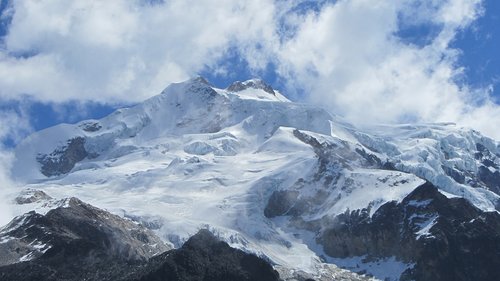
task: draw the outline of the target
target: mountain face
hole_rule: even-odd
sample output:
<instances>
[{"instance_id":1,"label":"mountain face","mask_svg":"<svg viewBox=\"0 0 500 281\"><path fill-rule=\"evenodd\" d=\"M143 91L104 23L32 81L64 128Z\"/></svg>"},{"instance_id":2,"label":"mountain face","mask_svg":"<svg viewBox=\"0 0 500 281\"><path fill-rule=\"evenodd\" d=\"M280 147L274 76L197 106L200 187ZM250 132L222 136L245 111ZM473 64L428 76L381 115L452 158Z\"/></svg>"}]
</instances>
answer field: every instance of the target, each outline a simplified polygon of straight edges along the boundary
<instances>
[{"instance_id":1,"label":"mountain face","mask_svg":"<svg viewBox=\"0 0 500 281\"><path fill-rule=\"evenodd\" d=\"M179 249L168 252L153 258L144 266L134 269L134 273L127 277L128 280L203 280L223 281L242 280L276 281L280 280L279 275L268 262L254 255L248 254L242 251L231 248L227 243L217 240L212 233L205 229L200 231L192 237Z\"/></svg>"},{"instance_id":2,"label":"mountain face","mask_svg":"<svg viewBox=\"0 0 500 281\"><path fill-rule=\"evenodd\" d=\"M219 241L209 230L201 230L187 241L180 249L171 250L156 236L150 231L134 223L87 204L75 198L69 198L59 206L49 211L46 215L30 212L16 218L0 231L1 253L24 255L16 260L7 255L1 255L0 280L158 280L219 280L240 280L279 281L279 275L268 262L258 257L230 247L227 243Z\"/></svg>"},{"instance_id":3,"label":"mountain face","mask_svg":"<svg viewBox=\"0 0 500 281\"><path fill-rule=\"evenodd\" d=\"M44 214L31 211L15 218L0 231L1 242L0 249L8 255L2 255L1 266L19 261L27 261L41 257L53 259L71 259L73 255L90 257L103 255L118 259L122 258L130 260L144 260L170 249L149 230L134 223L85 203L74 197L54 202L53 209ZM40 192L46 196L44 201L48 203L50 199L45 193Z\"/></svg>"},{"instance_id":4,"label":"mountain face","mask_svg":"<svg viewBox=\"0 0 500 281\"><path fill-rule=\"evenodd\" d=\"M363 278L341 270L337 266L381 280L472 280L494 280L498 274L500 235L500 144L476 131L457 127L453 124L428 124L386 125L360 129L322 108L290 101L262 81L257 79L234 83L225 89L215 88L201 77L166 87L161 94L133 107L119 110L101 120L89 120L74 124L63 124L35 133L18 145L11 174L29 189L41 190L58 198L75 196L85 201L146 226L178 249L200 228L206 228L232 246L266 258L284 276L298 279L291 272L300 272L302 278L328 280L335 276L349 280ZM19 215L30 210L43 212L50 208L42 200L19 198L25 204L17 208Z\"/></svg>"},{"instance_id":5,"label":"mountain face","mask_svg":"<svg viewBox=\"0 0 500 281\"><path fill-rule=\"evenodd\" d=\"M400 203L392 202L383 204L371 217L366 209L347 212L336 217L329 228L318 238L323 245L326 253L331 256L345 258L351 256L367 255L372 258L379 257L395 256L402 260L415 263L413 267L402 273L401 280L491 280L500 274L500 269L498 265L498 253L500 253L500 215L496 212L483 212L462 198L448 198L440 193L430 182L418 187L407 196Z\"/></svg>"}]
</instances>

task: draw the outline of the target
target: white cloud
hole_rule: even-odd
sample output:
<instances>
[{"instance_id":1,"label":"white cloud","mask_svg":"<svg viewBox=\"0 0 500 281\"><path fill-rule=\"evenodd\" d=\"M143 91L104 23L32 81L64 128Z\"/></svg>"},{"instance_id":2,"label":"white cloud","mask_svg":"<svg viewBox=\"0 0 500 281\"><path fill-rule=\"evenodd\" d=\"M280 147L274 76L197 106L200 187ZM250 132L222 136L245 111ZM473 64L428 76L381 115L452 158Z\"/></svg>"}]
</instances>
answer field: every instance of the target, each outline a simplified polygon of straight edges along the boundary
<instances>
[{"instance_id":1,"label":"white cloud","mask_svg":"<svg viewBox=\"0 0 500 281\"><path fill-rule=\"evenodd\" d=\"M327 6L318 14L307 14L299 26L296 36L282 46L279 59L281 75L288 77L290 89L302 86L309 94L311 102L325 106L357 123L377 122L427 122L454 121L461 125L474 127L498 139L500 134L491 119L500 115L500 107L492 103L488 96L488 89L471 89L459 81L463 78L462 69L457 63L460 52L449 47L450 43L459 31L473 22L482 12L481 2L465 0L435 1L387 1L345 0ZM397 35L403 24L408 25L435 25L440 31L429 43L421 46L407 42ZM471 100L477 100L479 95L483 101L481 105L471 106Z\"/></svg>"},{"instance_id":2,"label":"white cloud","mask_svg":"<svg viewBox=\"0 0 500 281\"><path fill-rule=\"evenodd\" d=\"M13 217L13 213L11 209L10 196L14 187L14 185L11 181L10 176L8 172L10 168L10 164L12 159L12 155L4 151L0 151L0 182L3 184L0 188L0 227L8 223Z\"/></svg>"},{"instance_id":3,"label":"white cloud","mask_svg":"<svg viewBox=\"0 0 500 281\"><path fill-rule=\"evenodd\" d=\"M10 139L14 142L18 142L28 133L32 132L32 128L29 120L28 113L25 105L19 105L17 111L13 110L4 110L0 111L0 152L5 150L2 144L3 144L5 140Z\"/></svg>"},{"instance_id":4,"label":"white cloud","mask_svg":"<svg viewBox=\"0 0 500 281\"><path fill-rule=\"evenodd\" d=\"M10 138L15 141L19 141L21 137L25 136L27 132L31 131L31 127L26 116L26 112L18 112L10 110L6 110L4 111L0 111L0 185L0 227L9 222L14 217L11 207L12 194L15 194L15 190L17 186L11 179L10 175L11 165L13 159L13 155L12 151L6 148L2 144L6 138Z\"/></svg>"},{"instance_id":5,"label":"white cloud","mask_svg":"<svg viewBox=\"0 0 500 281\"><path fill-rule=\"evenodd\" d=\"M500 134L491 119L500 115L498 106L490 101L488 89L471 89L461 82L464 74L457 62L461 52L449 47L459 31L470 26L482 13L481 0L409 0L387 1L361 0L316 1L294 1L168 0L162 4L150 5L143 0L119 0L105 1L25 0L12 2L14 14L3 49L0 53L0 97L17 99L21 95L28 94L42 101L88 100L106 102L124 101L136 102L158 93L169 83L185 79L208 67L217 72L230 74L230 70L221 67L220 62L230 50L237 50L254 71L264 70L270 61L277 66L279 78L287 81L290 93L296 88L305 89L309 100L322 105L355 121L389 122L416 121L428 122L451 121L476 128L500 140ZM429 25L439 32L430 35L426 44L411 44L397 36L402 28ZM320 8L308 11L296 7L304 2ZM24 52L31 55L20 57Z\"/></svg>"},{"instance_id":6,"label":"white cloud","mask_svg":"<svg viewBox=\"0 0 500 281\"><path fill-rule=\"evenodd\" d=\"M41 100L58 102L79 99L108 102L112 100L139 101L158 93L168 84L194 75L206 65L213 64L233 44L250 51L254 42L264 42L263 47L268 48L265 43L273 40L273 22L274 6L271 0L237 1L223 0L192 1L179 0L167 1L161 5L150 5L137 1L120 0L106 1L89 0L81 1L67 1L63 0L45 1L12 1L14 13L8 34L5 39L5 49L0 58L0 95L5 98L12 98L22 93L32 95ZM11 54L34 54L24 59Z\"/></svg>"}]
</instances>

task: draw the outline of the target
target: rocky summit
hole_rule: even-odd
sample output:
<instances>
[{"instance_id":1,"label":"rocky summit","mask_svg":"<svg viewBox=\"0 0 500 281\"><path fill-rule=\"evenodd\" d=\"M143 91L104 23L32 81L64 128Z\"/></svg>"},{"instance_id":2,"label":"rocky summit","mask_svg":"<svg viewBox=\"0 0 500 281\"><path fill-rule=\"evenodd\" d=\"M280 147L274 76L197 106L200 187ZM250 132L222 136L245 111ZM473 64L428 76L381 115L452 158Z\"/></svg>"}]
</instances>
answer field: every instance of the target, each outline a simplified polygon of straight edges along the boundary
<instances>
[{"instance_id":1,"label":"rocky summit","mask_svg":"<svg viewBox=\"0 0 500 281\"><path fill-rule=\"evenodd\" d=\"M0 262L3 276L20 280L57 278L71 280L161 280L306 280L496 280L500 266L500 143L475 130L450 123L375 125L359 128L324 108L291 101L260 79L238 81L224 88L218 88L200 77L169 85L159 94L135 106L118 110L100 120L87 120L74 124L62 124L31 134L16 147L11 173L22 188L11 192L9 203L16 218L0 231Z\"/></svg>"}]
</instances>

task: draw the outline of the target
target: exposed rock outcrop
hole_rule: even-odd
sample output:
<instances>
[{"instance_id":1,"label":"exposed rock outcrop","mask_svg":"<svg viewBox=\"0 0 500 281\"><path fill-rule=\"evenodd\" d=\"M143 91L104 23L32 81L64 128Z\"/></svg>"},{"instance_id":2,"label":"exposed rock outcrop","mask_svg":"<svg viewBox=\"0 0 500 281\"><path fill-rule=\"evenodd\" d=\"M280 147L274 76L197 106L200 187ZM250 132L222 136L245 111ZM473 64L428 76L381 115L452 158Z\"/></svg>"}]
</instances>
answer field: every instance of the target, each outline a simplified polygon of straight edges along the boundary
<instances>
[{"instance_id":1,"label":"exposed rock outcrop","mask_svg":"<svg viewBox=\"0 0 500 281\"><path fill-rule=\"evenodd\" d=\"M228 87L227 88L228 91L233 92L237 92L242 91L249 88L257 89L261 89L270 94L275 95L276 95L272 87L263 81L259 79L252 79L254 80L250 80L242 82L241 81L237 81L233 83Z\"/></svg>"},{"instance_id":2,"label":"exposed rock outcrop","mask_svg":"<svg viewBox=\"0 0 500 281\"><path fill-rule=\"evenodd\" d=\"M44 192L40 190L30 189L25 189L20 195L15 198L15 202L20 205L27 204L44 201L52 199L52 197L51 197Z\"/></svg>"},{"instance_id":3,"label":"exposed rock outcrop","mask_svg":"<svg viewBox=\"0 0 500 281\"><path fill-rule=\"evenodd\" d=\"M69 140L66 145L55 150L49 154L40 154L37 156L37 160L41 165L41 173L47 177L60 175L65 174L71 171L74 167L76 163L86 158L88 155L84 145L86 140L82 137L76 137Z\"/></svg>"},{"instance_id":4,"label":"exposed rock outcrop","mask_svg":"<svg viewBox=\"0 0 500 281\"><path fill-rule=\"evenodd\" d=\"M102 127L98 122L86 122L80 125L81 129L87 132L95 132L99 131Z\"/></svg>"},{"instance_id":5,"label":"exposed rock outcrop","mask_svg":"<svg viewBox=\"0 0 500 281\"><path fill-rule=\"evenodd\" d=\"M483 212L462 198L448 198L442 194L429 182L412 191L401 203L391 202L382 205L371 218L367 210L357 210L337 216L329 228L318 238L318 242L324 245L325 252L331 256L341 258L366 255L367 260L394 256L399 260L409 263L415 263L414 267L403 273L401 280L494 280L500 273L500 214L493 212Z\"/></svg>"},{"instance_id":6,"label":"exposed rock outcrop","mask_svg":"<svg viewBox=\"0 0 500 281\"><path fill-rule=\"evenodd\" d=\"M250 281L279 281L279 275L267 261L254 255L232 248L226 243L219 240L207 230L201 230L187 241L180 249L167 251L168 247L150 231L132 222L82 202L75 198L65 200L62 206L50 211L45 215L31 212L17 218L0 230L0 280L65 280L69 281L84 280L135 280L155 280L188 281L192 280L219 281L245 280Z\"/></svg>"},{"instance_id":7,"label":"exposed rock outcrop","mask_svg":"<svg viewBox=\"0 0 500 281\"><path fill-rule=\"evenodd\" d=\"M39 258L54 263L72 260L84 260L97 256L104 256L124 260L144 260L170 249L164 243L149 230L133 222L94 207L75 198L69 198L60 202L61 206L50 211L45 215L39 214L32 211L16 218L0 231L0 249L3 254L1 255L0 266Z\"/></svg>"},{"instance_id":8,"label":"exposed rock outcrop","mask_svg":"<svg viewBox=\"0 0 500 281\"><path fill-rule=\"evenodd\" d=\"M272 218L277 216L281 216L289 214L289 211L296 205L299 194L299 191L289 190L280 190L272 193L272 194L264 210L265 217Z\"/></svg>"},{"instance_id":9,"label":"exposed rock outcrop","mask_svg":"<svg viewBox=\"0 0 500 281\"><path fill-rule=\"evenodd\" d=\"M231 281L235 280L250 281L279 281L279 274L266 261L254 255L232 248L226 243L219 240L211 233L207 230L200 230L197 234L191 237L180 249L167 252L151 259L147 264L135 268L133 273L125 279L128 280L181 280L189 281L193 280L216 281Z\"/></svg>"}]
</instances>

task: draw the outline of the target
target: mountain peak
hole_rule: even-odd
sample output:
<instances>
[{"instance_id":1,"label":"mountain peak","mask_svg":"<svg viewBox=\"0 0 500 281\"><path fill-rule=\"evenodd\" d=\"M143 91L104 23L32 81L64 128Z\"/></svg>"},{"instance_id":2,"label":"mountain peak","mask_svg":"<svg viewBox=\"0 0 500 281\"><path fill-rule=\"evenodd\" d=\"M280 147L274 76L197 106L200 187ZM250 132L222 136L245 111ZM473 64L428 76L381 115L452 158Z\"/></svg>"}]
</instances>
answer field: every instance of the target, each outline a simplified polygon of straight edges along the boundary
<instances>
[{"instance_id":1,"label":"mountain peak","mask_svg":"<svg viewBox=\"0 0 500 281\"><path fill-rule=\"evenodd\" d=\"M233 92L237 92L245 90L249 88L257 89L261 89L270 94L275 95L276 95L275 92L271 86L266 83L261 79L255 78L256 79L252 79L241 82L242 81L236 81L226 88L227 91Z\"/></svg>"},{"instance_id":2,"label":"mountain peak","mask_svg":"<svg viewBox=\"0 0 500 281\"><path fill-rule=\"evenodd\" d=\"M206 78L201 76L197 76L197 77L192 78L188 80L188 82L195 83L200 83L205 84L211 87L213 86Z\"/></svg>"}]
</instances>

